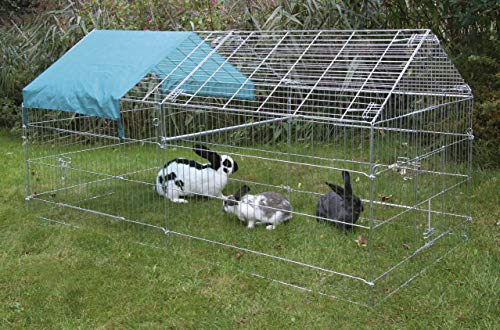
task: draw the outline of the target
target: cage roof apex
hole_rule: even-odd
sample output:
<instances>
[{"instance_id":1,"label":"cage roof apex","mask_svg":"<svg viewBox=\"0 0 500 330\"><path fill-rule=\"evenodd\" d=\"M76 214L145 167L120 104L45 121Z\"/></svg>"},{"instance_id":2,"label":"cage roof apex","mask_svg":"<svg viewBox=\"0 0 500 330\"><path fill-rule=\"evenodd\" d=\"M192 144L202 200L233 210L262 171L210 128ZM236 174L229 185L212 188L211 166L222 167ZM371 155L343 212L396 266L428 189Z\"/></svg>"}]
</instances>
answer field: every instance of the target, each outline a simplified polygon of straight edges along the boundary
<instances>
[{"instance_id":1,"label":"cage roof apex","mask_svg":"<svg viewBox=\"0 0 500 330\"><path fill-rule=\"evenodd\" d=\"M214 100L196 92L187 91L182 83L174 88L178 93L164 100L184 106L207 109L217 109L285 115L304 116L314 119L370 123L386 119L393 114L386 110L395 96L414 95L429 97L472 98L472 93L436 37L429 29L400 29L396 30L280 30L258 31L197 31L203 42L212 45L225 60L233 65L252 82L257 95L254 101L243 104L228 91L225 100ZM288 94L296 101L287 102Z\"/></svg>"}]
</instances>

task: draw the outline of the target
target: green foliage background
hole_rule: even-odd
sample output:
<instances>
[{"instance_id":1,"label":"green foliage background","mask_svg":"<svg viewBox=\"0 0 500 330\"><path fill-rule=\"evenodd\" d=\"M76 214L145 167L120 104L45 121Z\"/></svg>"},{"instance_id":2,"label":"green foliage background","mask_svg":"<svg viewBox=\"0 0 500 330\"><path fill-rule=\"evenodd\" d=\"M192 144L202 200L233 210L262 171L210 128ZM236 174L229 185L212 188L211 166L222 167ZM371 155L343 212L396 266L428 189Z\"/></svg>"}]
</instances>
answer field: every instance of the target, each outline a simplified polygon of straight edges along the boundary
<instances>
[{"instance_id":1,"label":"green foliage background","mask_svg":"<svg viewBox=\"0 0 500 330\"><path fill-rule=\"evenodd\" d=\"M474 133L477 139L474 160L479 167L497 167L500 162L500 153L497 145L500 139L499 82L499 63L500 45L498 39L498 21L500 6L496 0L473 0L469 1L449 0L367 0L361 1L341 0L172 0L168 1L156 0L133 1L129 0L5 0L0 5L0 126L19 129L21 90L25 86L87 33L93 29L206 30L251 29L354 29L387 28L430 28L438 36L451 58L473 91L475 97L474 122Z\"/></svg>"}]
</instances>

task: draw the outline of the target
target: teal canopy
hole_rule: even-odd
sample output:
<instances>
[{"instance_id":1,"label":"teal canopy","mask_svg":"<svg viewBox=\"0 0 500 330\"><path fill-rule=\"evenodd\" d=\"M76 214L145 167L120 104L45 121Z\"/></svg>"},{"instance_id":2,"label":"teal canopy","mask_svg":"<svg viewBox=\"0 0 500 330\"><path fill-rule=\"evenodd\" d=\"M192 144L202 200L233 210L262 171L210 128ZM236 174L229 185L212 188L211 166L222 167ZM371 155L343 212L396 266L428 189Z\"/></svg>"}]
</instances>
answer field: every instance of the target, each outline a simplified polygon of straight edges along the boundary
<instances>
[{"instance_id":1,"label":"teal canopy","mask_svg":"<svg viewBox=\"0 0 500 330\"><path fill-rule=\"evenodd\" d=\"M183 93L207 96L246 99L254 100L255 96L253 83L194 32L134 31L96 30L90 33L38 77L23 89L23 104L25 108L39 108L73 112L116 120L120 120L120 99L149 73L153 72L165 80L162 87L166 93L175 90Z\"/></svg>"}]
</instances>

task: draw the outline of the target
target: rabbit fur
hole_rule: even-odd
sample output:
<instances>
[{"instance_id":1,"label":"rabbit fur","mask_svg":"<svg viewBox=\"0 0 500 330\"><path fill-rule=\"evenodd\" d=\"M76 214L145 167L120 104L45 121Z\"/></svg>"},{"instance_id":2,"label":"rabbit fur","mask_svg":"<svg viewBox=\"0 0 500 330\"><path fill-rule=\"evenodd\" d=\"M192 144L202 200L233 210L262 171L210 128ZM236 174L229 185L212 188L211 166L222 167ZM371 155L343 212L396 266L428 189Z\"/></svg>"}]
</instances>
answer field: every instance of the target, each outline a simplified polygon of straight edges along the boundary
<instances>
[{"instance_id":1,"label":"rabbit fur","mask_svg":"<svg viewBox=\"0 0 500 330\"><path fill-rule=\"evenodd\" d=\"M352 224L356 223L361 213L364 209L360 198L353 193L350 181L350 175L348 171L343 171L342 174L344 181L344 188L337 185L325 182L333 191L321 196L317 204L316 216L318 221L324 221L324 218L334 220L336 227L344 231L352 229Z\"/></svg>"},{"instance_id":2,"label":"rabbit fur","mask_svg":"<svg viewBox=\"0 0 500 330\"><path fill-rule=\"evenodd\" d=\"M223 211L237 216L243 222L248 222L247 227L252 228L257 224L267 224L266 229L271 230L276 228L276 226L292 218L292 208L290 202L281 194L274 192L265 192L255 195L249 195L250 188L245 185L238 190L235 194L226 198L223 203Z\"/></svg>"},{"instance_id":3,"label":"rabbit fur","mask_svg":"<svg viewBox=\"0 0 500 330\"><path fill-rule=\"evenodd\" d=\"M163 196L176 203L186 203L189 201L179 197L197 195L202 195L214 197L224 197L222 192L227 183L229 176L238 170L238 165L229 155L221 155L205 146L197 143L193 148L194 152L201 157L210 161L205 164L201 164L193 160L182 158L177 158L170 161L161 168L157 175L154 190L161 196Z\"/></svg>"}]
</instances>

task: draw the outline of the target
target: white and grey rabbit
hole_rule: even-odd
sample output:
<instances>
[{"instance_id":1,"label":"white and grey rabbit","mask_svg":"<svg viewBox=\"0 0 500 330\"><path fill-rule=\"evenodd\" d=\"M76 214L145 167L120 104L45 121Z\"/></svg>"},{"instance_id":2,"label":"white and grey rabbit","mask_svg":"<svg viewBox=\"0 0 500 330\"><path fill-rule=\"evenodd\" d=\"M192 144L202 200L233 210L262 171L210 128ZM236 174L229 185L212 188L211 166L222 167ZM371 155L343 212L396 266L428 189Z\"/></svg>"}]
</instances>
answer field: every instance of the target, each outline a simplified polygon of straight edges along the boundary
<instances>
[{"instance_id":1,"label":"white and grey rabbit","mask_svg":"<svg viewBox=\"0 0 500 330\"><path fill-rule=\"evenodd\" d=\"M238 169L238 165L229 155L220 155L216 152L203 145L197 144L193 148L194 152L201 157L207 159L210 163L201 164L193 160L181 158L177 158L170 161L158 172L154 189L159 195L164 196L173 202L180 203L187 203L188 201L180 197L184 196L201 195L219 197L225 197L222 192L227 183L229 175L235 173Z\"/></svg>"},{"instance_id":2,"label":"white and grey rabbit","mask_svg":"<svg viewBox=\"0 0 500 330\"><path fill-rule=\"evenodd\" d=\"M276 228L276 226L292 218L292 208L290 202L281 194L274 192L265 192L255 195L249 195L250 188L244 184L234 195L226 197L223 203L223 212L230 213L236 215L242 221L248 222L247 228L253 228L257 224L267 224L266 229L270 230Z\"/></svg>"},{"instance_id":3,"label":"white and grey rabbit","mask_svg":"<svg viewBox=\"0 0 500 330\"><path fill-rule=\"evenodd\" d=\"M324 218L334 220L336 227L344 231L352 229L352 224L356 223L361 213L364 209L361 200L358 196L353 195L350 179L350 175L348 171L343 171L342 174L344 181L344 188L337 185L325 182L333 191L321 196L318 201L316 214L318 221L324 221Z\"/></svg>"}]
</instances>

